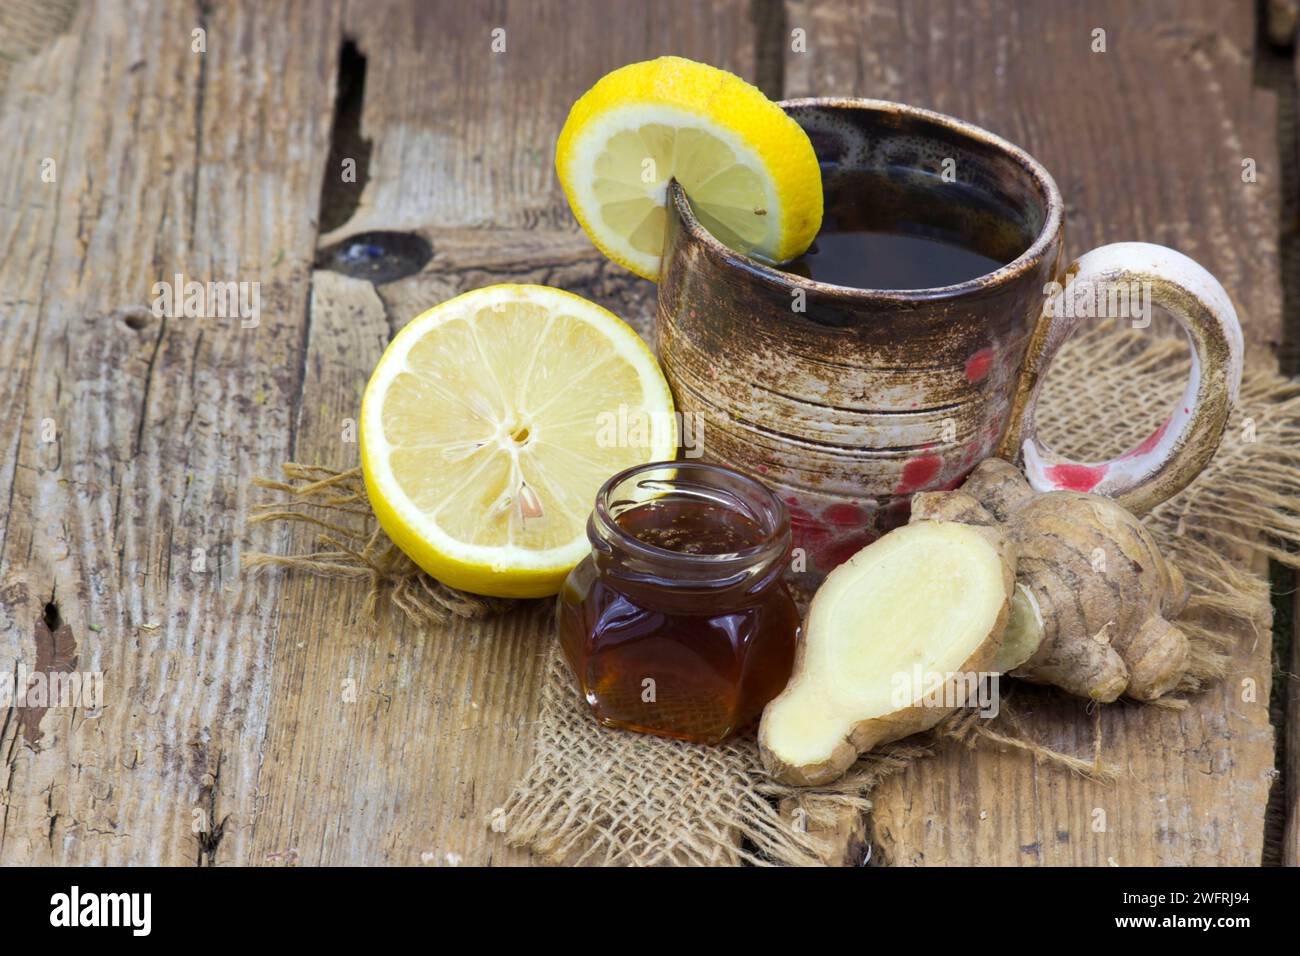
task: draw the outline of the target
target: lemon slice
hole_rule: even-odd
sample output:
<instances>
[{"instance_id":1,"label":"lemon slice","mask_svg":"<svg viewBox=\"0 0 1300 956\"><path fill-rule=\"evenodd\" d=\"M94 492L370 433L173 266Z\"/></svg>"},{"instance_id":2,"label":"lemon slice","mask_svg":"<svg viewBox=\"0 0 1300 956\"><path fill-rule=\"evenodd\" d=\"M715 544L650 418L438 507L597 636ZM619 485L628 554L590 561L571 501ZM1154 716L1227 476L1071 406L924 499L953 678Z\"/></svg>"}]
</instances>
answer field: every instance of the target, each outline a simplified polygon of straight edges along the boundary
<instances>
[{"instance_id":1,"label":"lemon slice","mask_svg":"<svg viewBox=\"0 0 1300 956\"><path fill-rule=\"evenodd\" d=\"M782 263L804 252L817 234L823 216L820 168L806 132L758 89L726 71L675 56L627 65L604 76L573 106L557 143L556 169L573 211L587 234L607 256L646 279L658 280L665 231L668 182L675 178L683 187L699 220L717 239L739 252Z\"/></svg>"},{"instance_id":2,"label":"lemon slice","mask_svg":"<svg viewBox=\"0 0 1300 956\"><path fill-rule=\"evenodd\" d=\"M567 572L590 551L584 531L598 489L609 476L632 465L675 457L677 431L671 394L653 355L637 335L612 313L576 295L540 285L496 285L460 295L419 315L394 338L373 372L363 397L360 433L364 480L375 514L388 536L425 571L449 585L479 594L509 597L534 597L557 593Z\"/></svg>"}]
</instances>

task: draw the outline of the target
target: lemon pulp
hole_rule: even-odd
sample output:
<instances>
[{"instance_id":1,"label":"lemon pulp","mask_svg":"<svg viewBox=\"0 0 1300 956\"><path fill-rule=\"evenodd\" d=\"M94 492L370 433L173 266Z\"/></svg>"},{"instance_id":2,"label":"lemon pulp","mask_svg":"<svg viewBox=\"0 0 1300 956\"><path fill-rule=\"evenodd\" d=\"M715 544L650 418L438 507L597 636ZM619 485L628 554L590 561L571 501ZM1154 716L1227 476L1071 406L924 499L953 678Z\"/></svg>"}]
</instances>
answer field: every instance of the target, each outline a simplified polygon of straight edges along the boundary
<instances>
[{"instance_id":1,"label":"lemon pulp","mask_svg":"<svg viewBox=\"0 0 1300 956\"><path fill-rule=\"evenodd\" d=\"M666 225L667 184L673 179L682 185L702 226L734 250L780 263L804 252L815 236L823 217L820 168L807 135L783 110L754 87L725 71L674 56L623 67L605 76L573 106L557 145L557 171L576 217L593 241L611 258L643 277L657 280Z\"/></svg>"},{"instance_id":2,"label":"lemon pulp","mask_svg":"<svg viewBox=\"0 0 1300 956\"><path fill-rule=\"evenodd\" d=\"M541 286L503 285L467 293L422 314L398 334L375 369L363 400L361 446L367 491L382 528L419 566L447 584L477 593L521 597L556 593L567 571L588 552L584 528L598 488L610 475L631 465L672 458L677 442L671 395L652 355L632 330L607 311L575 295Z\"/></svg>"}]
</instances>

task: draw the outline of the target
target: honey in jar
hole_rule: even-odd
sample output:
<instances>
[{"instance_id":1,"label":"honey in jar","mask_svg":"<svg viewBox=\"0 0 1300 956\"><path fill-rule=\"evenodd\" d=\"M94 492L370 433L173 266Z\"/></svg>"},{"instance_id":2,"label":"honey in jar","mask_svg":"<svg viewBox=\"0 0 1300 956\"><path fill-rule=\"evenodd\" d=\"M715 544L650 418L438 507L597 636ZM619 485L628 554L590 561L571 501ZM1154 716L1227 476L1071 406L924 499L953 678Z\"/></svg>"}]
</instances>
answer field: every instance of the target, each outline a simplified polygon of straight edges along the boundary
<instances>
[{"instance_id":1,"label":"honey in jar","mask_svg":"<svg viewBox=\"0 0 1300 956\"><path fill-rule=\"evenodd\" d=\"M753 723L767 702L783 689L791 672L799 630L799 613L783 578L790 550L789 520L783 504L760 483L732 470L704 463L680 462L642 465L614 476L600 489L587 529L593 552L570 573L558 600L557 616L562 647L582 693L599 721L608 726L704 743L718 743Z\"/></svg>"}]
</instances>

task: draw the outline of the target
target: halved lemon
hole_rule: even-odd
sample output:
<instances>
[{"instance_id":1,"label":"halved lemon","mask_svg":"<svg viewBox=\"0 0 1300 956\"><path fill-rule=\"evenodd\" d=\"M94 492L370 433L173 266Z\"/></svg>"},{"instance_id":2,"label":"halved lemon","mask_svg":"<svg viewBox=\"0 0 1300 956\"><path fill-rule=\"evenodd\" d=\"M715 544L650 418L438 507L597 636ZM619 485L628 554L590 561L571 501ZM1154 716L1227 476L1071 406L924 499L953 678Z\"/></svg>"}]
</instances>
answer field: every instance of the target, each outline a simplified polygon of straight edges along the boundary
<instances>
[{"instance_id":1,"label":"halved lemon","mask_svg":"<svg viewBox=\"0 0 1300 956\"><path fill-rule=\"evenodd\" d=\"M592 240L607 256L646 279L658 280L665 229L668 182L675 178L685 191L699 220L715 237L734 250L780 263L803 253L817 234L822 218L821 170L808 137L799 125L755 87L726 71L682 58L664 57L632 64L607 74L574 104L558 140L556 162L558 175L577 219Z\"/></svg>"},{"instance_id":2,"label":"halved lemon","mask_svg":"<svg viewBox=\"0 0 1300 956\"><path fill-rule=\"evenodd\" d=\"M497 285L462 294L419 315L393 339L371 376L363 398L360 432L363 475L373 510L387 535L426 572L448 585L479 594L509 597L534 597L557 593L567 572L590 551L584 529L599 487L609 476L631 465L674 458L678 438L671 394L653 355L633 330L608 311L572 293L536 285Z\"/></svg>"}]
</instances>

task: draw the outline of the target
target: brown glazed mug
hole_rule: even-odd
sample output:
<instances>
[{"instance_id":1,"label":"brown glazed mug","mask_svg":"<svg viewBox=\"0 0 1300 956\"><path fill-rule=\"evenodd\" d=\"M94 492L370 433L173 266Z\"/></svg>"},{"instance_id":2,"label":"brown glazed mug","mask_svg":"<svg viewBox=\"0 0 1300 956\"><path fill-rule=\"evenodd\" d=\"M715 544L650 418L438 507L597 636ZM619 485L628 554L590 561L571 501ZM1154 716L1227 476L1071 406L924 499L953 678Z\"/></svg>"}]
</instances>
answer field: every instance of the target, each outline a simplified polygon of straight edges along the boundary
<instances>
[{"instance_id":1,"label":"brown glazed mug","mask_svg":"<svg viewBox=\"0 0 1300 956\"><path fill-rule=\"evenodd\" d=\"M956 285L908 291L869 290L825 284L786 272L725 247L701 226L681 188L672 183L656 322L657 348L680 412L704 423L702 456L763 479L790 508L795 548L802 548L808 574L819 577L908 516L911 493L956 487L979 461L995 453L1021 463L1034 488L1084 490L1111 495L1139 514L1174 494L1197 475L1216 450L1241 379L1242 335L1232 304L1220 284L1196 262L1168 248L1142 243L1119 243L1094 249L1061 272L1063 202L1051 175L1025 151L985 130L941 114L880 100L804 99L781 104L808 133L821 165L828 196L838 176L867 168L889 179L934 182L944 168L987 205L956 200L945 214L967 218L966 227L1018 234L1023 253L996 271ZM1076 328L1117 303L1116 290L1133 292L1172 315L1191 340L1192 366L1186 391L1167 422L1141 444L1108 462L1074 462L1044 447L1035 434L1035 410L1041 384L1059 348Z\"/></svg>"}]
</instances>

